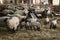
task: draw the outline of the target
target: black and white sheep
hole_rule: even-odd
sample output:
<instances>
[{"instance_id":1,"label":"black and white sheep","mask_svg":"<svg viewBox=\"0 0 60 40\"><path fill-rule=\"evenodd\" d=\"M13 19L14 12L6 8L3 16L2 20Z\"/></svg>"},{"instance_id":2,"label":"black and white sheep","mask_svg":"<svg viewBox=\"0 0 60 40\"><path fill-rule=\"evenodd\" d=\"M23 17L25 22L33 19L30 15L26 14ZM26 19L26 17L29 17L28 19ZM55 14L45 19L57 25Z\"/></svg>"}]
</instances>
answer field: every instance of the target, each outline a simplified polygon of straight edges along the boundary
<instances>
[{"instance_id":1,"label":"black and white sheep","mask_svg":"<svg viewBox=\"0 0 60 40\"><path fill-rule=\"evenodd\" d=\"M47 16L52 17L54 16L50 7L48 7L47 10Z\"/></svg>"},{"instance_id":2,"label":"black and white sheep","mask_svg":"<svg viewBox=\"0 0 60 40\"><path fill-rule=\"evenodd\" d=\"M56 29L57 25L57 19L53 19L51 22L50 27L50 29L53 29L51 28Z\"/></svg>"},{"instance_id":3,"label":"black and white sheep","mask_svg":"<svg viewBox=\"0 0 60 40\"><path fill-rule=\"evenodd\" d=\"M49 11L45 9L44 11L40 12L42 16L42 18L46 18L47 16L47 11Z\"/></svg>"}]
</instances>

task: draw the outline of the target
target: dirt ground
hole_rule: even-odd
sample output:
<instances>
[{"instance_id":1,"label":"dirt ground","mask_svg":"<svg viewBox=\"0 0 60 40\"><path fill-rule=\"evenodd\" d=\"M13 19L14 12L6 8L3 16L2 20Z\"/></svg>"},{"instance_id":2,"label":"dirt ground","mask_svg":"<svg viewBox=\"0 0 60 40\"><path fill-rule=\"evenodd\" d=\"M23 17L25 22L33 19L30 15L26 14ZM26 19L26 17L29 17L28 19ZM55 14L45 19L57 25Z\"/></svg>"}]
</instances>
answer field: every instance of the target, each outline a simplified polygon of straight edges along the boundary
<instances>
[{"instance_id":1,"label":"dirt ground","mask_svg":"<svg viewBox=\"0 0 60 40\"><path fill-rule=\"evenodd\" d=\"M60 40L60 23L58 23L57 28L58 29L49 29L49 25L51 24L46 25L42 24L44 23L44 19L40 19L41 26L41 30L40 31L28 30L23 29L18 31L15 33L11 33L7 32L4 28L0 28L0 40Z\"/></svg>"}]
</instances>

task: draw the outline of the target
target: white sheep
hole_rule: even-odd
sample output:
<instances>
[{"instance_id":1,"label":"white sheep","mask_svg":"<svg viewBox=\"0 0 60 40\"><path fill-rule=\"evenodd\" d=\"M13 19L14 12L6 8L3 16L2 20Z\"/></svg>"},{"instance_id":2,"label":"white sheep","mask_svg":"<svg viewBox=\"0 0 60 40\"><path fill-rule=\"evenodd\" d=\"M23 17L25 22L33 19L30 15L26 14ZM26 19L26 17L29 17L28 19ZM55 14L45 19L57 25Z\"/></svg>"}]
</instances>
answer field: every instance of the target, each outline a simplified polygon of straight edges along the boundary
<instances>
[{"instance_id":1,"label":"white sheep","mask_svg":"<svg viewBox=\"0 0 60 40\"><path fill-rule=\"evenodd\" d=\"M20 21L18 17L12 16L14 17L7 18L6 22L7 21L8 28L14 31L16 31Z\"/></svg>"}]
</instances>

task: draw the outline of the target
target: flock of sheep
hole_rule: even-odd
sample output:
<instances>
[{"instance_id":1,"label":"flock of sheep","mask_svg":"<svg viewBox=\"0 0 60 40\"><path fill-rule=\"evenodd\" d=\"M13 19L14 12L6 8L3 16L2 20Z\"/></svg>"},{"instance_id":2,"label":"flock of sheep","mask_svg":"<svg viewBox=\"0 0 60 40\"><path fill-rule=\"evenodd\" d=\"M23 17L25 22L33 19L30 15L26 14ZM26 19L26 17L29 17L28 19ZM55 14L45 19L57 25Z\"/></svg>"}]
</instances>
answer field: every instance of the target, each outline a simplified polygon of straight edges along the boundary
<instances>
[{"instance_id":1,"label":"flock of sheep","mask_svg":"<svg viewBox=\"0 0 60 40\"><path fill-rule=\"evenodd\" d=\"M53 20L52 20L50 25L50 29L53 28L55 29L56 28L57 20L58 19L54 18L53 14L49 14L51 13L50 12L49 8L48 10L43 8L43 9L40 10L41 11L39 16L38 17L37 12L35 12L36 10L32 7L34 6L28 7L16 6L12 5L8 5L7 8L3 9L1 7L0 12L0 22L2 22L3 25L3 21L5 24L8 32L9 31L15 32L19 29L17 28L20 28L20 31L23 27L27 29L25 30L34 30L32 29L40 31L41 29L40 30L41 25L39 21L38 20L38 19L43 18L45 18L45 22L43 23L48 24L50 20L49 17L48 19L49 15L51 15L52 16ZM39 9L37 6L38 10L37 11L39 11ZM0 24L0 25L1 25L1 24Z\"/></svg>"}]
</instances>

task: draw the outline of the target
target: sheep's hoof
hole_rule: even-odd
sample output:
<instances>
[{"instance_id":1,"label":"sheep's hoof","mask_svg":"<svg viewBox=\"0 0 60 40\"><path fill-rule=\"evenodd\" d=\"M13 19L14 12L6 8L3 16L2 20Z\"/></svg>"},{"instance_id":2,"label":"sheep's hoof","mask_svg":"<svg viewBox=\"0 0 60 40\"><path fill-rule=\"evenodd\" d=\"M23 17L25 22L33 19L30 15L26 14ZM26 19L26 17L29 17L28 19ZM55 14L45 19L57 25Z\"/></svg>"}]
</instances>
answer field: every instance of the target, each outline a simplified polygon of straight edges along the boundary
<instances>
[{"instance_id":1,"label":"sheep's hoof","mask_svg":"<svg viewBox=\"0 0 60 40\"><path fill-rule=\"evenodd\" d=\"M37 30L40 31L40 29Z\"/></svg>"}]
</instances>

